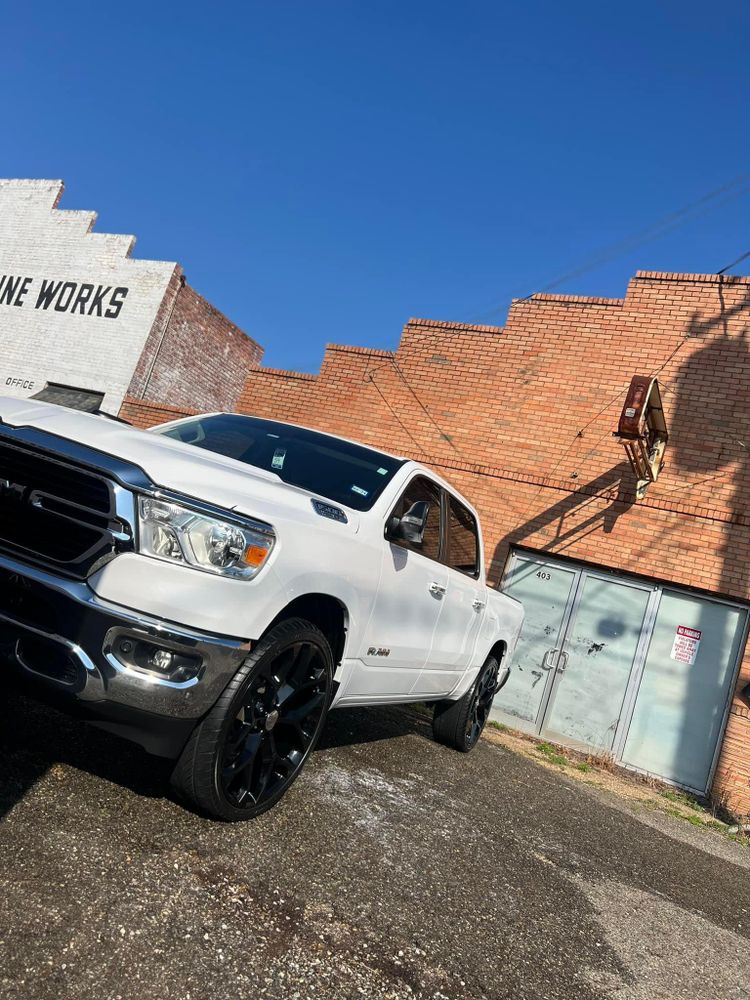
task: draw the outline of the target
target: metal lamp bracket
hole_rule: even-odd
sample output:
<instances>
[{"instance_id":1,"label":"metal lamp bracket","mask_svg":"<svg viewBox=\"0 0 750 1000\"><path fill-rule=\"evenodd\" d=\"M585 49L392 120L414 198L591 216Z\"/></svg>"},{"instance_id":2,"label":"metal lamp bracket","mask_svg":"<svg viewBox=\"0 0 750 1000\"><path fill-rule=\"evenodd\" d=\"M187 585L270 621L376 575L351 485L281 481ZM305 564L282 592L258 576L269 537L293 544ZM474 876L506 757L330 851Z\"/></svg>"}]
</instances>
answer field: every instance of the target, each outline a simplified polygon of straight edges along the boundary
<instances>
[{"instance_id":1,"label":"metal lamp bracket","mask_svg":"<svg viewBox=\"0 0 750 1000\"><path fill-rule=\"evenodd\" d=\"M636 375L632 378L614 437L618 437L625 448L628 459L637 480L636 495L639 499L643 497L649 485L656 481L664 463L664 455L669 436L666 424L658 380L654 377L646 375Z\"/></svg>"}]
</instances>

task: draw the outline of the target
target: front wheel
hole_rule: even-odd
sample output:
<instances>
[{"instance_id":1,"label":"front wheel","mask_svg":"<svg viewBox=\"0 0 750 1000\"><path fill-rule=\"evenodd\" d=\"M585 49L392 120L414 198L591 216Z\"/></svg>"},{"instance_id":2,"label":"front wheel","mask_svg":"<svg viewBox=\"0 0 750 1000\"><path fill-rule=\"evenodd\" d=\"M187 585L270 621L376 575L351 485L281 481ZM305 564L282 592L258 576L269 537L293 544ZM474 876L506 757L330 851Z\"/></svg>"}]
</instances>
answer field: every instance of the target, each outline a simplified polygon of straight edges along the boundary
<instances>
[{"instance_id":1,"label":"front wheel","mask_svg":"<svg viewBox=\"0 0 750 1000\"><path fill-rule=\"evenodd\" d=\"M470 689L457 701L442 701L435 704L433 719L433 735L436 740L461 752L468 752L475 746L486 724L494 696L497 690L500 662L497 656L490 654Z\"/></svg>"},{"instance_id":2,"label":"front wheel","mask_svg":"<svg viewBox=\"0 0 750 1000\"><path fill-rule=\"evenodd\" d=\"M316 626L298 617L279 623L264 636L222 694L213 708L194 730L172 774L172 785L178 794L209 815L227 821L247 820L272 807L285 793L300 772L322 731L331 697L333 680L333 660L328 640Z\"/></svg>"}]
</instances>

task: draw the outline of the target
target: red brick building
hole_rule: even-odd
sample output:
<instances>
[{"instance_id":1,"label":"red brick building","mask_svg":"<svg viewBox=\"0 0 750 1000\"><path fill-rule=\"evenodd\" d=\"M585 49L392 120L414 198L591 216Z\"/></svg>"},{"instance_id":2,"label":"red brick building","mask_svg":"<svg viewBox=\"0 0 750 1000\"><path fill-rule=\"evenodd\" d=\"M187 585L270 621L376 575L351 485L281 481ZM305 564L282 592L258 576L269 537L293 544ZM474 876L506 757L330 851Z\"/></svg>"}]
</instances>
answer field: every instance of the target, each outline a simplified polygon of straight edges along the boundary
<instances>
[{"instance_id":1,"label":"red brick building","mask_svg":"<svg viewBox=\"0 0 750 1000\"><path fill-rule=\"evenodd\" d=\"M458 486L481 511L489 582L523 598L528 613L512 683L498 700L500 716L526 730L609 755L631 767L701 792L710 789L737 812L750 813L750 698L750 658L744 655L750 585L750 278L638 272L622 300L543 294L513 303L504 328L415 319L408 322L396 353L330 345L318 376L255 367L248 372L238 411L303 423L425 461ZM621 444L612 436L632 374L658 374L670 432L665 469L640 501ZM122 415L144 426L179 414L129 400Z\"/></svg>"},{"instance_id":2,"label":"red brick building","mask_svg":"<svg viewBox=\"0 0 750 1000\"><path fill-rule=\"evenodd\" d=\"M177 265L162 300L158 314L139 357L126 396L166 402L170 405L195 407L204 411L233 409L242 390L247 369L260 363L264 349L246 334L185 281L181 268Z\"/></svg>"}]
</instances>

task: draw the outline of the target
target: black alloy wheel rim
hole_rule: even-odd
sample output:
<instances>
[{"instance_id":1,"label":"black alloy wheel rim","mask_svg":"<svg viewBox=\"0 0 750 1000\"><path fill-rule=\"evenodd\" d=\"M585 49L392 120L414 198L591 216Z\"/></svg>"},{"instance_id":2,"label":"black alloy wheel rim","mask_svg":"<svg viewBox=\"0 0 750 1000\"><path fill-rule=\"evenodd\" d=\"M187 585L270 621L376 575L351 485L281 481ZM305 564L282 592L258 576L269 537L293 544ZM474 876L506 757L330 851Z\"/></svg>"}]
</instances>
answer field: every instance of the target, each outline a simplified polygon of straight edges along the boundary
<instances>
[{"instance_id":1,"label":"black alloy wheel rim","mask_svg":"<svg viewBox=\"0 0 750 1000\"><path fill-rule=\"evenodd\" d=\"M477 741L483 730L487 720L496 691L499 668L499 664L493 660L484 669L477 680L470 708L465 737L467 746L473 746Z\"/></svg>"},{"instance_id":2,"label":"black alloy wheel rim","mask_svg":"<svg viewBox=\"0 0 750 1000\"><path fill-rule=\"evenodd\" d=\"M257 672L243 692L240 708L227 731L219 773L222 794L230 805L240 810L254 810L281 794L298 773L316 737L329 695L330 676L322 649L317 644L301 641L287 646Z\"/></svg>"}]
</instances>

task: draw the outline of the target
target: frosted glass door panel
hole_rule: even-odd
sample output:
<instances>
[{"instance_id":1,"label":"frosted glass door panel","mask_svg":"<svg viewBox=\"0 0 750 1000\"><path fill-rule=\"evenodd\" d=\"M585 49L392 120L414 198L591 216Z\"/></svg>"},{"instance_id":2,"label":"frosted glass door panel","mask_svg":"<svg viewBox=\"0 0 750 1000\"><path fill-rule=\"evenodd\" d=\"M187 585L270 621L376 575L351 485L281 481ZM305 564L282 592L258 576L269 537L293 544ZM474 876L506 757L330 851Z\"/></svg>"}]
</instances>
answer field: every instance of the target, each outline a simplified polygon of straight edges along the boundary
<instances>
[{"instance_id":1,"label":"frosted glass door panel","mask_svg":"<svg viewBox=\"0 0 750 1000\"><path fill-rule=\"evenodd\" d=\"M544 727L545 732L566 742L574 742L605 751L611 750L619 722L626 690L638 647L651 591L586 575L579 604L567 631L564 648L567 658L561 661L562 672L552 696Z\"/></svg>"},{"instance_id":2,"label":"frosted glass door panel","mask_svg":"<svg viewBox=\"0 0 750 1000\"><path fill-rule=\"evenodd\" d=\"M660 603L623 755L625 763L702 792L707 788L713 758L743 634L746 613L740 609L665 589Z\"/></svg>"},{"instance_id":3,"label":"frosted glass door panel","mask_svg":"<svg viewBox=\"0 0 750 1000\"><path fill-rule=\"evenodd\" d=\"M536 723L551 668L552 656L547 656L549 651L560 646L560 632L578 573L573 570L516 556L504 591L522 603L525 611L525 620L512 662L510 679L495 699L494 708L525 722Z\"/></svg>"}]
</instances>

